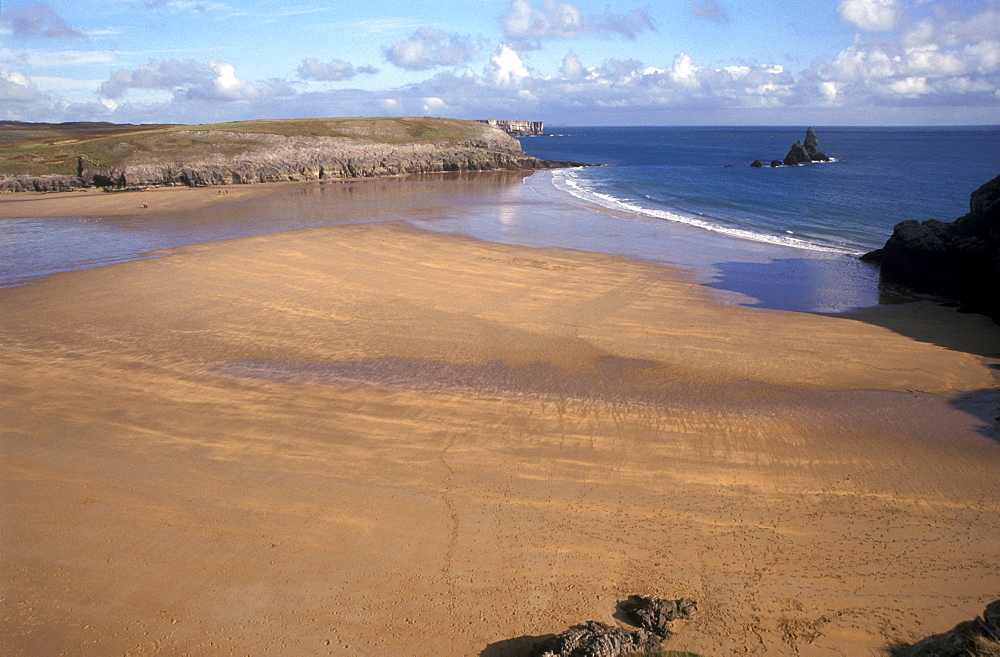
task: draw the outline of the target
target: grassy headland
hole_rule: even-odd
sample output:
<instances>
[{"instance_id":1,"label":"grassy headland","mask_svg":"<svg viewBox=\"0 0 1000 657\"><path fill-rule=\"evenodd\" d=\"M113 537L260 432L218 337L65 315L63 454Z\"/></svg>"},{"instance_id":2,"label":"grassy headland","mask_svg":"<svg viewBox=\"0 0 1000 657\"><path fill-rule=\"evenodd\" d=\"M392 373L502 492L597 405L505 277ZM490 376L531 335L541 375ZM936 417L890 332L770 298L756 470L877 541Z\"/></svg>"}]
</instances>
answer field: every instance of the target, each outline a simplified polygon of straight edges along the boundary
<instances>
[{"instance_id":1,"label":"grassy headland","mask_svg":"<svg viewBox=\"0 0 1000 657\"><path fill-rule=\"evenodd\" d=\"M0 177L81 176L83 184L123 186L127 184L221 184L270 180L377 175L436 170L476 170L486 168L538 168L544 164L523 154L517 141L500 131L477 122L437 118L336 118L261 120L198 125L121 125L98 123L32 124L0 121ZM172 172L186 167L207 168L207 175L186 176ZM251 164L266 161L269 169L265 174ZM366 159L365 164L355 167L355 160Z\"/></svg>"}]
</instances>

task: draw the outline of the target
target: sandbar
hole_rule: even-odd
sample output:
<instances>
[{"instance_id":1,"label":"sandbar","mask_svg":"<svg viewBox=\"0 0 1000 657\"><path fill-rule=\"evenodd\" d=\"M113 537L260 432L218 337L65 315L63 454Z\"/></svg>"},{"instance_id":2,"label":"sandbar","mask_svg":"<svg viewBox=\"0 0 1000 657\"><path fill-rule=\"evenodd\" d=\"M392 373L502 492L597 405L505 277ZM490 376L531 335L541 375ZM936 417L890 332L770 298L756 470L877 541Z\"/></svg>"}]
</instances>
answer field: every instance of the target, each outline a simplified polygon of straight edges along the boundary
<instances>
[{"instance_id":1,"label":"sandbar","mask_svg":"<svg viewBox=\"0 0 1000 657\"><path fill-rule=\"evenodd\" d=\"M615 603L634 593L696 598L699 613L677 627L667 647L707 655L862 655L946 629L976 614L1000 593L1000 451L996 423L998 335L990 321L917 303L876 316L835 317L721 305L682 270L601 254L507 246L392 223L313 228L182 247L163 257L53 275L30 285L0 290L0 553L0 651L7 655L522 655L530 640L590 619L614 623ZM217 190L166 190L162 196L215 195Z\"/></svg>"}]
</instances>

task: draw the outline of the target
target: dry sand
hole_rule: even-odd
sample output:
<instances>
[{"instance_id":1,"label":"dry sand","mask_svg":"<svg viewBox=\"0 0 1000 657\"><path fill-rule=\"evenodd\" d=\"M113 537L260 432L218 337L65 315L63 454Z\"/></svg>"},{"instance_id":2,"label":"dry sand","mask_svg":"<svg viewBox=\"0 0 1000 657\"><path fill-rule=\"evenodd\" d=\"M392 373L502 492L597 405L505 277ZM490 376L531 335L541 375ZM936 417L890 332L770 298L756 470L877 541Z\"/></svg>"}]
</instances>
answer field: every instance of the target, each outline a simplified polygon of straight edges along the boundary
<instances>
[{"instance_id":1,"label":"dry sand","mask_svg":"<svg viewBox=\"0 0 1000 657\"><path fill-rule=\"evenodd\" d=\"M502 246L392 224L314 229L187 247L161 258L51 276L31 286L0 290L0 496L0 652L6 655L522 655L529 639L590 619L612 622L615 603L632 593L695 597L701 609L693 620L678 624L668 647L711 655L874 655L889 642L944 631L1000 596L1000 449L995 430L997 383L986 354L1000 354L996 327L984 319L913 304L866 317L838 318L716 305L680 271L607 256Z\"/></svg>"}]
</instances>

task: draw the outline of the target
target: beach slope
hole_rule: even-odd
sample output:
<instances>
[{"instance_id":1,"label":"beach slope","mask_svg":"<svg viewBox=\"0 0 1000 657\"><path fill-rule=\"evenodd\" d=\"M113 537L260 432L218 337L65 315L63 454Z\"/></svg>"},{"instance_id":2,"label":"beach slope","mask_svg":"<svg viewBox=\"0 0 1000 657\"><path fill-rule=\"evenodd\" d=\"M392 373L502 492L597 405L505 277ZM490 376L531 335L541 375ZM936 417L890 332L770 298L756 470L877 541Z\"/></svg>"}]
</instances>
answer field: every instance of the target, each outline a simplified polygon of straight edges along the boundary
<instances>
[{"instance_id":1,"label":"beach slope","mask_svg":"<svg viewBox=\"0 0 1000 657\"><path fill-rule=\"evenodd\" d=\"M530 640L591 618L612 623L615 603L636 592L698 599L699 613L677 627L669 648L711 655L872 655L893 640L915 640L978 613L1000 590L999 443L980 411L995 400L995 374L980 356L913 339L866 321L718 305L680 271L610 256L504 246L383 224L311 229L179 248L164 257L51 276L32 285L0 290L0 495L0 651L7 655L519 655ZM985 318L962 315L963 327L991 338Z\"/></svg>"}]
</instances>

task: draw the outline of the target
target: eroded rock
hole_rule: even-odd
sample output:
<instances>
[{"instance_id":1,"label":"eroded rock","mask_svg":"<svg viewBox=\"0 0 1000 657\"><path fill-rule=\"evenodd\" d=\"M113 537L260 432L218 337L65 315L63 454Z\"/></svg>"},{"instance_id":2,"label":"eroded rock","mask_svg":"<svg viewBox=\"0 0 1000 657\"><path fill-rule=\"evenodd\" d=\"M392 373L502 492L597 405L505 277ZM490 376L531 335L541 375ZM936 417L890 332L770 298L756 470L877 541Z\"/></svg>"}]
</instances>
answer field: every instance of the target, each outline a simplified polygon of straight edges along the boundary
<instances>
[{"instance_id":1,"label":"eroded rock","mask_svg":"<svg viewBox=\"0 0 1000 657\"><path fill-rule=\"evenodd\" d=\"M1000 599L987 605L982 617L960 623L948 632L928 637L912 645L893 651L893 657L967 657L971 655L993 655L1000 654Z\"/></svg>"},{"instance_id":2,"label":"eroded rock","mask_svg":"<svg viewBox=\"0 0 1000 657\"><path fill-rule=\"evenodd\" d=\"M896 225L884 247L862 256L862 260L879 264L883 282L907 287L915 290L957 299L969 310L986 314L1000 322L1000 212L1000 175L973 191L970 197L970 212L953 222L907 220Z\"/></svg>"},{"instance_id":3,"label":"eroded rock","mask_svg":"<svg viewBox=\"0 0 1000 657\"><path fill-rule=\"evenodd\" d=\"M631 630L594 621L572 627L560 634L543 641L537 646L533 654L537 657L621 657L657 650L671 634L670 622L690 617L697 609L696 601L686 598L671 600L639 595L634 595L619 604L619 608L639 630Z\"/></svg>"}]
</instances>

